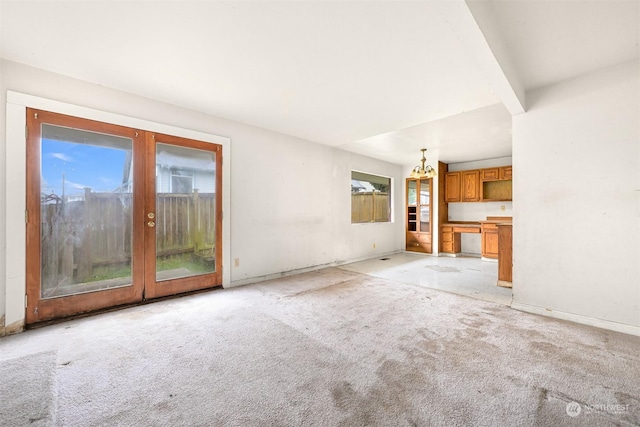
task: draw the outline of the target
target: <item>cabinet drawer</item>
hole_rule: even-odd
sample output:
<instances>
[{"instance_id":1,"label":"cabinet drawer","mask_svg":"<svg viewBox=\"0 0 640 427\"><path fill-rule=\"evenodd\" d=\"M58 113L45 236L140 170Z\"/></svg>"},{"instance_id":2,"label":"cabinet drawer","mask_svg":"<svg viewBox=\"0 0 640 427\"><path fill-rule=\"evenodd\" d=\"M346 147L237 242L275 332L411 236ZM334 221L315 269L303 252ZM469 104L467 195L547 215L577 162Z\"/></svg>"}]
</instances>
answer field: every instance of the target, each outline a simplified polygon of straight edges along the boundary
<instances>
[{"instance_id":1,"label":"cabinet drawer","mask_svg":"<svg viewBox=\"0 0 640 427\"><path fill-rule=\"evenodd\" d=\"M454 246L453 241L449 242L443 242L442 248L442 252L447 253L454 253Z\"/></svg>"},{"instance_id":2,"label":"cabinet drawer","mask_svg":"<svg viewBox=\"0 0 640 427\"><path fill-rule=\"evenodd\" d=\"M431 253L432 251L432 247L431 243L424 243L420 242L412 243L407 242L406 249L408 251L420 252L425 253Z\"/></svg>"},{"instance_id":3,"label":"cabinet drawer","mask_svg":"<svg viewBox=\"0 0 640 427\"><path fill-rule=\"evenodd\" d=\"M420 233L415 233L407 232L406 235L406 240L407 244L412 243L432 243L432 237L430 234Z\"/></svg>"},{"instance_id":4,"label":"cabinet drawer","mask_svg":"<svg viewBox=\"0 0 640 427\"><path fill-rule=\"evenodd\" d=\"M416 236L418 235L415 233L411 233L407 232L406 235L406 244L408 245L411 243L417 243L418 241Z\"/></svg>"},{"instance_id":5,"label":"cabinet drawer","mask_svg":"<svg viewBox=\"0 0 640 427\"><path fill-rule=\"evenodd\" d=\"M421 243L432 243L432 238L430 234L426 234L418 233L416 236L417 241Z\"/></svg>"},{"instance_id":6,"label":"cabinet drawer","mask_svg":"<svg viewBox=\"0 0 640 427\"><path fill-rule=\"evenodd\" d=\"M482 181L489 180L498 180L500 177L499 168L490 168L488 169L482 169L481 172L481 179Z\"/></svg>"}]
</instances>

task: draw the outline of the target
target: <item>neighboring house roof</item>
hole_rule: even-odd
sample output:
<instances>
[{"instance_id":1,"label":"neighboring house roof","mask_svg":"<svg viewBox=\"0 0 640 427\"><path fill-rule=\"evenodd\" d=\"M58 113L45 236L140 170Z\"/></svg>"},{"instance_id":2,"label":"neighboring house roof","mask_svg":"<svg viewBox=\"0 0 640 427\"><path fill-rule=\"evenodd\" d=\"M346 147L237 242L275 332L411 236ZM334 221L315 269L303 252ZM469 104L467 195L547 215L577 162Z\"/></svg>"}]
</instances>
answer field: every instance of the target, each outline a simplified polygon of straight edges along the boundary
<instances>
[{"instance_id":1,"label":"neighboring house roof","mask_svg":"<svg viewBox=\"0 0 640 427\"><path fill-rule=\"evenodd\" d=\"M372 185L371 183L365 181L353 180L352 178L351 183L352 192L373 192L377 191Z\"/></svg>"}]
</instances>

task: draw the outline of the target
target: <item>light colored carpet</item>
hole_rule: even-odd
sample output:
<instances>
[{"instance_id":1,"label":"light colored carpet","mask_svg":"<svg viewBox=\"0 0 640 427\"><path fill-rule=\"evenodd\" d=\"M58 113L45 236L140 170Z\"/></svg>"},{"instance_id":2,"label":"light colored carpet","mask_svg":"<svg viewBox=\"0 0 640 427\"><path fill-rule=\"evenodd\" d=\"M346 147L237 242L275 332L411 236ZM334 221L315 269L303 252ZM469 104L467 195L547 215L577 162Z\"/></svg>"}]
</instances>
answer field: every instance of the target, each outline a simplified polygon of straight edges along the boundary
<instances>
[{"instance_id":1,"label":"light colored carpet","mask_svg":"<svg viewBox=\"0 0 640 427\"><path fill-rule=\"evenodd\" d=\"M640 367L639 338L514 311L501 305L336 268L332 268L234 289L214 291L80 319L0 339L0 364L4 382L5 366L23 357L24 363L45 366L41 371L54 373L53 386L43 387L55 415L45 419L47 425L74 426L146 425L153 426L317 426L439 426L640 425ZM1 426L29 425L29 419L4 418L25 405L12 397L34 398L31 374L19 369L20 380L11 388L0 388L2 401L14 406L2 413ZM28 357L45 351L55 355L56 370L46 360L29 363ZM581 413L574 417L567 415L567 405L576 402Z\"/></svg>"},{"instance_id":2,"label":"light colored carpet","mask_svg":"<svg viewBox=\"0 0 640 427\"><path fill-rule=\"evenodd\" d=\"M8 426L44 426L53 425L55 417L55 391L54 387L56 364L56 355L54 351L46 351L7 360L3 360L0 365L0 424Z\"/></svg>"}]
</instances>

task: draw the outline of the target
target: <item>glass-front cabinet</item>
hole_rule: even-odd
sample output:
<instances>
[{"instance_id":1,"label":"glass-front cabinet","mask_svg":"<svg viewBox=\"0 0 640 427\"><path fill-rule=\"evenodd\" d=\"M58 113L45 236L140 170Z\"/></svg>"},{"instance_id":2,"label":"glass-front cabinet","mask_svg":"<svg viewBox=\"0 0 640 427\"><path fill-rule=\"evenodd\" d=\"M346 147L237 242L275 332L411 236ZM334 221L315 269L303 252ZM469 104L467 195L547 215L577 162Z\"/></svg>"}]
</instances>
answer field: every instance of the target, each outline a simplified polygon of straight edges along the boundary
<instances>
[{"instance_id":1,"label":"glass-front cabinet","mask_svg":"<svg viewBox=\"0 0 640 427\"><path fill-rule=\"evenodd\" d=\"M432 207L431 203L432 185L432 179L420 179L408 178L406 181L406 250L411 251L427 253L432 253Z\"/></svg>"}]
</instances>

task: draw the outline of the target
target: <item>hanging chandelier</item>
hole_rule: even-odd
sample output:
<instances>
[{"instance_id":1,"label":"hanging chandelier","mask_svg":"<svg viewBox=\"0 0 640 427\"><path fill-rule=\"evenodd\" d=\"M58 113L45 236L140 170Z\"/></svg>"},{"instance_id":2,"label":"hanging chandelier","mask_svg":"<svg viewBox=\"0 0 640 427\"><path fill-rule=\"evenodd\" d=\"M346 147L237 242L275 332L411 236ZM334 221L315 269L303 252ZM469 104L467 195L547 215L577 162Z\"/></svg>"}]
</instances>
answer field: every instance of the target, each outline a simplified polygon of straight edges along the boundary
<instances>
[{"instance_id":1,"label":"hanging chandelier","mask_svg":"<svg viewBox=\"0 0 640 427\"><path fill-rule=\"evenodd\" d=\"M428 165L425 167L426 158L425 153L427 149L424 148L420 150L422 152L421 165L414 168L411 173L410 178L432 178L436 176L436 170L432 166Z\"/></svg>"}]
</instances>

